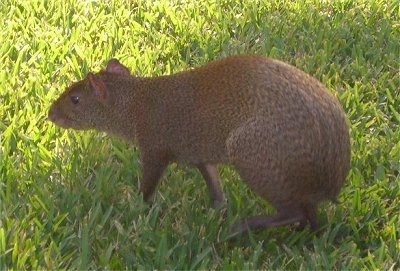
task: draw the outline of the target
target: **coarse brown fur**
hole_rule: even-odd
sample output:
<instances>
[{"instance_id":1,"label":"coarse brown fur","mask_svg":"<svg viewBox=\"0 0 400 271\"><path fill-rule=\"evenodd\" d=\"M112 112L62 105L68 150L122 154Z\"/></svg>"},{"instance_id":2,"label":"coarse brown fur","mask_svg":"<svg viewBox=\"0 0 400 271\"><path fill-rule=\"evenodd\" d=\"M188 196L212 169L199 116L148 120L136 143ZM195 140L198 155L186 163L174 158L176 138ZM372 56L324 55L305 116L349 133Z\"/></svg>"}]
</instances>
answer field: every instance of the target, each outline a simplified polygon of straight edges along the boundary
<instances>
[{"instance_id":1,"label":"coarse brown fur","mask_svg":"<svg viewBox=\"0 0 400 271\"><path fill-rule=\"evenodd\" d=\"M105 70L95 74L89 73L86 78L68 88L52 106L48 118L64 128L83 129L94 129L111 133L138 144L140 150L143 169L141 189L145 200L151 202L157 185L164 169L172 161L188 163L198 167L208 185L215 208L224 204L224 196L220 185L216 164L221 163L233 163L247 185L277 209L277 214L272 216L256 216L239 221L234 227L233 232L294 223L310 224L312 228L317 228L316 211L319 203L324 200L335 199L343 185L350 166L350 140L344 112L336 98L317 80L292 66L279 61L259 56L232 56L188 71L167 76L153 77L137 77L130 75L129 70L116 60L110 60Z\"/></svg>"}]
</instances>

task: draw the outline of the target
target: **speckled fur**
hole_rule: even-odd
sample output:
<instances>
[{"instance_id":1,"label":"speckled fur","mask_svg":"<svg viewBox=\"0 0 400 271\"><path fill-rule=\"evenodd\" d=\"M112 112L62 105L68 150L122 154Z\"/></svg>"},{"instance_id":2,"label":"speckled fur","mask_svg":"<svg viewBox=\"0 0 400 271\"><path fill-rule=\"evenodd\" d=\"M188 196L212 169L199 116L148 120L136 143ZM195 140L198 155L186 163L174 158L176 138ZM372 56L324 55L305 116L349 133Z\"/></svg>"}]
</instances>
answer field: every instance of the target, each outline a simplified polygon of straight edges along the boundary
<instances>
[{"instance_id":1,"label":"speckled fur","mask_svg":"<svg viewBox=\"0 0 400 271\"><path fill-rule=\"evenodd\" d=\"M215 206L223 200L215 165L226 162L234 164L246 184L258 194L277 208L277 215L273 220L269 217L258 217L238 223L239 230L292 223L296 221L315 224L315 212L319 202L329 199L335 199L344 183L350 164L350 145L348 128L343 110L332 94L318 81L294 67L279 61L257 56L235 56L212 62L198 68L168 76L143 78L105 71L93 75L106 86L106 98L100 102L96 100L88 78L71 86L53 105L49 116L56 124L60 118L74 119L75 123L61 124L64 128L95 129L111 133L138 144L144 170L141 187L146 200L151 201L157 184L164 168L172 161L184 162L198 166L206 180ZM72 92L84 96L87 105L78 109L68 100Z\"/></svg>"}]
</instances>

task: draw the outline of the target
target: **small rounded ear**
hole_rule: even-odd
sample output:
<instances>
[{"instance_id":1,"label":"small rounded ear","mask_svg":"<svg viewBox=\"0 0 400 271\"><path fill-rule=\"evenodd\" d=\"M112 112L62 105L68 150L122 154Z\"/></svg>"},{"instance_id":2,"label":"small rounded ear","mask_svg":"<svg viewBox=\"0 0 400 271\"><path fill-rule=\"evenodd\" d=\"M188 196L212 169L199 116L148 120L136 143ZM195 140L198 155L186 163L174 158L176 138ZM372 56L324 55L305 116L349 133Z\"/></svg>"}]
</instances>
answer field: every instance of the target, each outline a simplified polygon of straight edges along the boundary
<instances>
[{"instance_id":1,"label":"small rounded ear","mask_svg":"<svg viewBox=\"0 0 400 271\"><path fill-rule=\"evenodd\" d=\"M96 97L103 103L107 102L107 101L109 97L107 88L104 82L97 76L90 72L91 73L88 73L87 77L89 81L90 85L93 90Z\"/></svg>"},{"instance_id":2,"label":"small rounded ear","mask_svg":"<svg viewBox=\"0 0 400 271\"><path fill-rule=\"evenodd\" d=\"M109 59L106 69L106 71L112 73L124 75L130 75L130 72L128 68L123 65L116 59L111 59L110 61Z\"/></svg>"}]
</instances>

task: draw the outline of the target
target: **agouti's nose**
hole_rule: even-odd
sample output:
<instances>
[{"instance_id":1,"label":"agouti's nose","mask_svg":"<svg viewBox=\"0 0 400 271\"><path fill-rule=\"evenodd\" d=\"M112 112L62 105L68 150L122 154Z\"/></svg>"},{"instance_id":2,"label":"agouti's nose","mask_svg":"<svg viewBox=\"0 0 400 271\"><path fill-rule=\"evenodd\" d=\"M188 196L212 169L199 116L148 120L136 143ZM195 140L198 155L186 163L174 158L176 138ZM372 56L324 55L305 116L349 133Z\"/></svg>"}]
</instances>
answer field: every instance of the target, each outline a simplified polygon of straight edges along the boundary
<instances>
[{"instance_id":1,"label":"agouti's nose","mask_svg":"<svg viewBox=\"0 0 400 271\"><path fill-rule=\"evenodd\" d=\"M48 120L53 121L51 122L55 122L59 114L58 115L58 110L53 106L52 105L48 113Z\"/></svg>"}]
</instances>

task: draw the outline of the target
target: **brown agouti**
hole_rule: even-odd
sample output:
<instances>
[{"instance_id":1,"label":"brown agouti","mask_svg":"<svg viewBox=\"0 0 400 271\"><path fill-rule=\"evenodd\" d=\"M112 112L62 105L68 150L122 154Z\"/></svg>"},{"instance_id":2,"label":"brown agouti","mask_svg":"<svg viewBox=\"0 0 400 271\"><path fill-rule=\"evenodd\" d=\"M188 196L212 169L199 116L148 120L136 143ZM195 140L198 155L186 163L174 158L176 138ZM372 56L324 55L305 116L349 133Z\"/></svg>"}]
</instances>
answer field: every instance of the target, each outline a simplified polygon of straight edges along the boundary
<instances>
[{"instance_id":1,"label":"brown agouti","mask_svg":"<svg viewBox=\"0 0 400 271\"><path fill-rule=\"evenodd\" d=\"M317 206L322 201L335 199L343 185L350 166L350 147L349 130L343 109L335 97L317 80L294 67L279 61L259 56L235 56L212 62L200 67L168 76L152 77L139 77L131 75L128 69L115 59L109 61L106 69L96 74L90 73L83 80L73 84L52 105L49 112L49 120L62 127L82 130L93 129L107 132L138 144L140 151L143 170L140 189L147 203L153 200L156 187L165 168L172 161L188 163L197 167L206 181L215 208L225 203L217 169L217 163L232 163L246 184L255 192L274 206L277 213L271 216L254 216L238 221L233 228L236 233L249 229L253 230L268 227L297 223L317 228Z\"/></svg>"}]
</instances>

